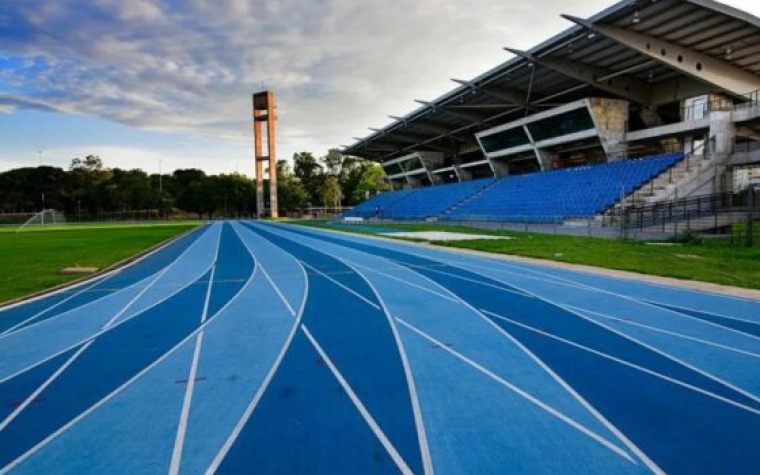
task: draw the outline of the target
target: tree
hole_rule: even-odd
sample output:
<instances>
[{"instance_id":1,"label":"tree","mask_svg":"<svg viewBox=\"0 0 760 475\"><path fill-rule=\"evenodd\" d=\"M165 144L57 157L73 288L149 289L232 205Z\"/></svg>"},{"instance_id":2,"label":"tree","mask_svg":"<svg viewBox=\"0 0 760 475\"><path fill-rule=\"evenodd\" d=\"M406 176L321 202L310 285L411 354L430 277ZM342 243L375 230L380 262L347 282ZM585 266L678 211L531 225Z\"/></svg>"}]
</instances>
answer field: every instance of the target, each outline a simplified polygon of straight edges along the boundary
<instances>
[{"instance_id":1,"label":"tree","mask_svg":"<svg viewBox=\"0 0 760 475\"><path fill-rule=\"evenodd\" d=\"M194 169L186 169L182 170L175 170L173 176L178 188L176 199L176 206L187 211L197 213L200 218L206 210L205 202L207 198L204 194L208 187L206 183L206 175L202 170Z\"/></svg>"},{"instance_id":2,"label":"tree","mask_svg":"<svg viewBox=\"0 0 760 475\"><path fill-rule=\"evenodd\" d=\"M294 173L309 195L310 202L315 203L319 201L320 195L320 188L324 180L324 176L322 167L313 155L309 152L295 153L293 157L294 167Z\"/></svg>"},{"instance_id":3,"label":"tree","mask_svg":"<svg viewBox=\"0 0 760 475\"><path fill-rule=\"evenodd\" d=\"M385 173L382 167L376 164L369 164L362 174L358 184L351 196L351 204L357 204L378 193L379 192L389 190L390 186L384 178Z\"/></svg>"},{"instance_id":4,"label":"tree","mask_svg":"<svg viewBox=\"0 0 760 475\"><path fill-rule=\"evenodd\" d=\"M277 193L279 209L283 212L292 212L301 211L306 205L310 198L308 193L298 178L292 173L286 160L279 160L277 163L278 188Z\"/></svg>"},{"instance_id":5,"label":"tree","mask_svg":"<svg viewBox=\"0 0 760 475\"><path fill-rule=\"evenodd\" d=\"M320 189L320 196L322 205L327 208L336 208L340 206L341 198L341 190L337 179L332 176L328 176L324 181L324 182Z\"/></svg>"},{"instance_id":6,"label":"tree","mask_svg":"<svg viewBox=\"0 0 760 475\"><path fill-rule=\"evenodd\" d=\"M326 173L330 175L335 177L340 178L343 166L344 155L339 151L341 150L333 148L328 151L327 155L321 158L320 160L324 165L326 169Z\"/></svg>"}]
</instances>

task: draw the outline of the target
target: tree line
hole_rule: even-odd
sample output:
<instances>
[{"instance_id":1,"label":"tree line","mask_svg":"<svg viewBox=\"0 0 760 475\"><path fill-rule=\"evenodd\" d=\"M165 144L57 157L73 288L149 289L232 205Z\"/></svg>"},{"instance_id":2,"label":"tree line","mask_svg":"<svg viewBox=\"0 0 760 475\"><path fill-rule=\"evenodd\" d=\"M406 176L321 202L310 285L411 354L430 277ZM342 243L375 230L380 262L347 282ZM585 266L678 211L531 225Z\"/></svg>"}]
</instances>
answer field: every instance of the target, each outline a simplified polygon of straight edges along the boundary
<instances>
[{"instance_id":1,"label":"tree line","mask_svg":"<svg viewBox=\"0 0 760 475\"><path fill-rule=\"evenodd\" d=\"M62 211L70 218L84 220L151 209L156 214L166 216L173 212L181 211L211 218L221 216L234 217L251 216L255 211L255 184L250 178L238 173L210 175L199 169L179 169L170 174L149 174L139 169L107 168L100 156L88 155L84 159L74 158L68 169L46 166L17 168L0 173L0 211L4 213L28 213L50 208ZM383 179L384 173L379 165L358 158L342 154L335 148L319 159L309 152L296 153L293 157L293 167L285 160L278 160L278 204L281 215L297 215L312 207L334 208L356 205L368 197L389 188ZM265 189L270 185L265 179Z\"/></svg>"}]
</instances>

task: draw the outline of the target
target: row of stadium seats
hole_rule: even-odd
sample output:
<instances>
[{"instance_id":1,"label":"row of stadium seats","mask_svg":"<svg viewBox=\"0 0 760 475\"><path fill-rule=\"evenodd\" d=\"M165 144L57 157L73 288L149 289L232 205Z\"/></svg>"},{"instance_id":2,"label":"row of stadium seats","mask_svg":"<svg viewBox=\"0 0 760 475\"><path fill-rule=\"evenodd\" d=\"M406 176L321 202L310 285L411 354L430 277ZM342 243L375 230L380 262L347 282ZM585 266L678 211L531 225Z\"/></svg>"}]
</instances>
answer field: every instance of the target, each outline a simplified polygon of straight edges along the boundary
<instances>
[{"instance_id":1,"label":"row of stadium seats","mask_svg":"<svg viewBox=\"0 0 760 475\"><path fill-rule=\"evenodd\" d=\"M361 217L365 218L378 217L386 219L422 219L437 216L451 207L476 193L481 189L493 183L494 179L489 178L458 183L438 185L414 189L383 193L358 205L344 215L350 217Z\"/></svg>"},{"instance_id":2,"label":"row of stadium seats","mask_svg":"<svg viewBox=\"0 0 760 475\"><path fill-rule=\"evenodd\" d=\"M584 218L596 215L648 182L683 158L682 154L665 155L611 163L505 177L499 180L485 179L380 194L349 211L346 216L369 218L374 217L389 219L424 219L432 217L448 220L481 220L550 222L573 218Z\"/></svg>"}]
</instances>

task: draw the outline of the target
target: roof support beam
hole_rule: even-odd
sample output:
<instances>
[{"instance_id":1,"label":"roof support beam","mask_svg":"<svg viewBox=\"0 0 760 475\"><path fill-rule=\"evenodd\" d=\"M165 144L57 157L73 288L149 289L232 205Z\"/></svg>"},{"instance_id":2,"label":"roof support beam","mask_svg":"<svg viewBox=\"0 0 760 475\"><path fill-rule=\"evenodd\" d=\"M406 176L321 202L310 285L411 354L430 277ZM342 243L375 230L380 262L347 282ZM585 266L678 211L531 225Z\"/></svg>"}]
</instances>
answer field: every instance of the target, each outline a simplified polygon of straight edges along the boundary
<instances>
[{"instance_id":1,"label":"roof support beam","mask_svg":"<svg viewBox=\"0 0 760 475\"><path fill-rule=\"evenodd\" d=\"M446 106L441 107L437 106L433 103L428 101L419 100L415 99L415 102L419 103L428 107L434 110L438 110L449 115L470 121L475 122L480 122L484 118L482 115L470 112L460 111L453 111L444 107Z\"/></svg>"},{"instance_id":2,"label":"roof support beam","mask_svg":"<svg viewBox=\"0 0 760 475\"><path fill-rule=\"evenodd\" d=\"M458 142L463 142L466 140L452 133L452 128L438 122L431 121L424 118L415 120L414 124L415 128L429 131L433 133L437 136L442 135L448 136L452 140ZM390 115L388 117L404 124L405 125L409 125L406 118ZM425 138L427 141L428 137Z\"/></svg>"},{"instance_id":3,"label":"roof support beam","mask_svg":"<svg viewBox=\"0 0 760 475\"><path fill-rule=\"evenodd\" d=\"M503 48L514 54L525 58L573 79L640 104L649 104L651 96L651 87L643 81L605 69L583 63L578 63L566 60L554 58L537 58L527 52L509 48Z\"/></svg>"},{"instance_id":4,"label":"roof support beam","mask_svg":"<svg viewBox=\"0 0 760 475\"><path fill-rule=\"evenodd\" d=\"M658 61L682 73L715 86L735 96L743 96L760 89L760 78L748 71L690 48L683 47L655 37L637 32L609 25L593 24L589 21L568 15L561 15L566 19L594 31L630 48L650 58Z\"/></svg>"},{"instance_id":5,"label":"roof support beam","mask_svg":"<svg viewBox=\"0 0 760 475\"><path fill-rule=\"evenodd\" d=\"M450 79L454 82L466 86L475 91L480 91L489 96L506 102L508 106L524 105L525 94L515 90L489 85L477 85L472 82L459 79Z\"/></svg>"},{"instance_id":6,"label":"roof support beam","mask_svg":"<svg viewBox=\"0 0 760 475\"><path fill-rule=\"evenodd\" d=\"M383 133L380 129L375 129L371 128L369 129L379 133L382 137L381 141L385 143L402 144L396 150L406 149L405 144L409 144L426 147L436 151L445 152L449 152L453 151L453 148L441 145L428 143L429 137L428 137L405 133L400 133L391 131Z\"/></svg>"}]
</instances>

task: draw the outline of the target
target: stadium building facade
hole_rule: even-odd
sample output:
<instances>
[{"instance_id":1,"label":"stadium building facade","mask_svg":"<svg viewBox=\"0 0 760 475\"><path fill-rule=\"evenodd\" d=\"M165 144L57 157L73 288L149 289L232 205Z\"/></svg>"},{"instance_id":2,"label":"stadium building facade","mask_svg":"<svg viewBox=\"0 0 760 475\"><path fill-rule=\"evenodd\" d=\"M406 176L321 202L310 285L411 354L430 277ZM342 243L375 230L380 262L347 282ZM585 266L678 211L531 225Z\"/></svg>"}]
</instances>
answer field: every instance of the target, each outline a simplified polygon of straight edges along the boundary
<instances>
[{"instance_id":1,"label":"stadium building facade","mask_svg":"<svg viewBox=\"0 0 760 475\"><path fill-rule=\"evenodd\" d=\"M391 116L394 122L345 148L344 152L381 163L394 190L406 190L432 185L509 177L529 173L562 169L586 165L629 161L635 158L678 154L685 159L673 164L667 181L647 188L646 201L730 191L746 181L734 178L760 162L760 18L710 0L625 0L587 19L564 15L574 26L527 51L505 48L515 57L472 79L452 79L458 87L432 101L417 100L422 106L404 116ZM626 192L635 195L641 184Z\"/></svg>"}]
</instances>

